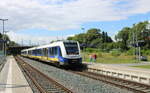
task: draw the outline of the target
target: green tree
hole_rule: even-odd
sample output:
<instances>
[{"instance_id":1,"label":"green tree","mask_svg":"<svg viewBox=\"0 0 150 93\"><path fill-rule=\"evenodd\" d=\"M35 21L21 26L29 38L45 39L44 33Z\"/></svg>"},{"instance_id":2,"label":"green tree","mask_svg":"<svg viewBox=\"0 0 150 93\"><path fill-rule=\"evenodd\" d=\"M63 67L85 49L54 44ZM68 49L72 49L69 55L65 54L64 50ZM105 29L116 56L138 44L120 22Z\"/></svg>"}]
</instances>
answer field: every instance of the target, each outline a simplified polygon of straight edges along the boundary
<instances>
[{"instance_id":1,"label":"green tree","mask_svg":"<svg viewBox=\"0 0 150 93\"><path fill-rule=\"evenodd\" d=\"M84 47L95 48L100 48L103 44L104 43L108 43L113 42L111 38L111 37L108 36L107 32L101 32L101 30L96 28L91 28L93 29L89 29L86 33L82 33L74 36L73 37L69 37L66 39L70 40L74 40L79 41L80 44L86 46Z\"/></svg>"},{"instance_id":2,"label":"green tree","mask_svg":"<svg viewBox=\"0 0 150 93\"><path fill-rule=\"evenodd\" d=\"M100 29L92 28L94 29L89 29L86 34L85 39L86 42L85 42L87 46L92 47L96 47L98 46L93 46L93 43L92 46L90 46L92 42L96 42L100 40L101 36L101 32L100 34L101 30Z\"/></svg>"},{"instance_id":3,"label":"green tree","mask_svg":"<svg viewBox=\"0 0 150 93\"><path fill-rule=\"evenodd\" d=\"M128 49L128 43L129 37L129 33L131 30L132 29L128 27L124 27L120 32L119 30L119 33L115 36L116 40L121 42L120 47L121 49L126 50Z\"/></svg>"},{"instance_id":4,"label":"green tree","mask_svg":"<svg viewBox=\"0 0 150 93\"><path fill-rule=\"evenodd\" d=\"M67 40L75 40L79 42L80 43L85 43L86 41L86 34L82 33L71 37L68 37Z\"/></svg>"},{"instance_id":5,"label":"green tree","mask_svg":"<svg viewBox=\"0 0 150 93\"><path fill-rule=\"evenodd\" d=\"M138 39L136 40L139 41L143 40L146 44L147 45L143 46L143 48L148 49L150 48L150 37L149 39L150 34L150 30L148 29L147 28L148 23L149 25L148 21L143 21L145 22L141 22L137 24L134 24L130 32L130 37L129 35L130 38L129 39L131 43L133 40L133 35L134 33L134 37Z\"/></svg>"},{"instance_id":6,"label":"green tree","mask_svg":"<svg viewBox=\"0 0 150 93\"><path fill-rule=\"evenodd\" d=\"M95 48L99 48L97 47L101 46L102 42L103 43L101 39L100 38L96 38L98 39L94 39L90 44L89 47Z\"/></svg>"}]
</instances>

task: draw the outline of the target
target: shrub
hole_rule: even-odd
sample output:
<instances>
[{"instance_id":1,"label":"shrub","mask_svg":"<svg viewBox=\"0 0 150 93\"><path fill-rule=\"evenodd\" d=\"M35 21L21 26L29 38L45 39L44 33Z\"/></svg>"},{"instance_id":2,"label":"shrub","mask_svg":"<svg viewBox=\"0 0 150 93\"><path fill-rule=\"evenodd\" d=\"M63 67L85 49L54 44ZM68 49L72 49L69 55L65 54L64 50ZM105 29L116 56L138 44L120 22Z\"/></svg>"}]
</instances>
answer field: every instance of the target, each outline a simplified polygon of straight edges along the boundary
<instances>
[{"instance_id":1,"label":"shrub","mask_svg":"<svg viewBox=\"0 0 150 93\"><path fill-rule=\"evenodd\" d=\"M111 55L113 56L117 56L116 57L121 55L121 52L116 50L112 51L111 50Z\"/></svg>"},{"instance_id":2,"label":"shrub","mask_svg":"<svg viewBox=\"0 0 150 93\"><path fill-rule=\"evenodd\" d=\"M133 55L134 52L135 54L135 50L136 49L132 48L130 49L125 53L128 55Z\"/></svg>"},{"instance_id":3,"label":"shrub","mask_svg":"<svg viewBox=\"0 0 150 93\"><path fill-rule=\"evenodd\" d=\"M90 48L86 48L86 52L93 53L95 52L96 53L101 51L98 49Z\"/></svg>"},{"instance_id":4,"label":"shrub","mask_svg":"<svg viewBox=\"0 0 150 93\"><path fill-rule=\"evenodd\" d=\"M143 53L143 54L148 55L150 56L150 50L145 50Z\"/></svg>"}]
</instances>

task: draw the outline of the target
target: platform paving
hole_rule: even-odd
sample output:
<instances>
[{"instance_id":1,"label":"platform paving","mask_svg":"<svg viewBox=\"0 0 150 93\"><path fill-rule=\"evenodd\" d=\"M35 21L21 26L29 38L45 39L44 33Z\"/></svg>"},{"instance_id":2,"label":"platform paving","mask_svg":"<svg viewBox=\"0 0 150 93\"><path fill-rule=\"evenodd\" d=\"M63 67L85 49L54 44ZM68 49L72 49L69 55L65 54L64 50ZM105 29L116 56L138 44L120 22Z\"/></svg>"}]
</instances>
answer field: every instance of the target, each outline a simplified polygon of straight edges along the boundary
<instances>
[{"instance_id":1,"label":"platform paving","mask_svg":"<svg viewBox=\"0 0 150 93\"><path fill-rule=\"evenodd\" d=\"M23 74L18 66L18 65L15 60L13 56L9 56L8 58L7 56L7 61L4 67L0 73L0 93L33 93L32 90L29 85Z\"/></svg>"},{"instance_id":2,"label":"platform paving","mask_svg":"<svg viewBox=\"0 0 150 93\"><path fill-rule=\"evenodd\" d=\"M106 64L98 62L84 62L82 63L89 65L94 65L94 64L98 65L96 64L101 65L105 65L118 66L135 66L146 65L150 65L150 62L138 62L132 63L128 63L122 64L124 63L118 64Z\"/></svg>"}]
</instances>

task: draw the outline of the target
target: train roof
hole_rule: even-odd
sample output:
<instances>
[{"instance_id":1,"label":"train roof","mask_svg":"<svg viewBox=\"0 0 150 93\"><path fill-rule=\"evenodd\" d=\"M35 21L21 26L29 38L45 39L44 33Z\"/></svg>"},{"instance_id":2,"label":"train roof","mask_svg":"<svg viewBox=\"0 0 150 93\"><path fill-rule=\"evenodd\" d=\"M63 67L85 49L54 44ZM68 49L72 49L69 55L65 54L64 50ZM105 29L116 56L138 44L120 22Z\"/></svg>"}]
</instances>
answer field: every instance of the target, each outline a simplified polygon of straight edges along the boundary
<instances>
[{"instance_id":1,"label":"train roof","mask_svg":"<svg viewBox=\"0 0 150 93\"><path fill-rule=\"evenodd\" d=\"M59 45L64 42L70 42L71 43L76 42L78 41L68 40L60 40L62 41L58 40L60 41L56 41L46 45L43 45L31 48L22 50L22 52L31 50L44 48L52 46L56 46Z\"/></svg>"}]
</instances>

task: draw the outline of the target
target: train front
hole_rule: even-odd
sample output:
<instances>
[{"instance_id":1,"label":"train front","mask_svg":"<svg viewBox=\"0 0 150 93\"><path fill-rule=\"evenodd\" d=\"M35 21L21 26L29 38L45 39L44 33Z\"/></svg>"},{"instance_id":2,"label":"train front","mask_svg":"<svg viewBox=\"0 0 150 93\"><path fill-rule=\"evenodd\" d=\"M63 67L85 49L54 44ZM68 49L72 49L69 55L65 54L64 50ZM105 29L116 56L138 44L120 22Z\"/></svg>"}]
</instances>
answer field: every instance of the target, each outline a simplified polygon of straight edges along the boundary
<instances>
[{"instance_id":1,"label":"train front","mask_svg":"<svg viewBox=\"0 0 150 93\"><path fill-rule=\"evenodd\" d=\"M82 63L82 58L80 52L80 46L78 42L76 41L66 41L68 42L63 42L64 48L64 61L66 65L81 65Z\"/></svg>"}]
</instances>

